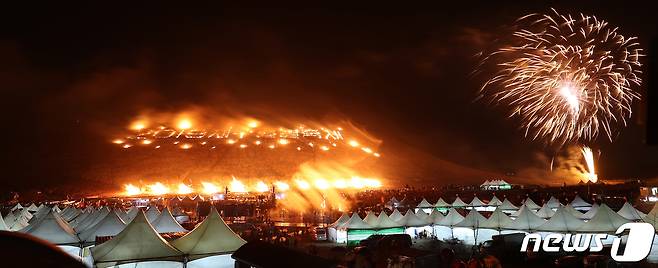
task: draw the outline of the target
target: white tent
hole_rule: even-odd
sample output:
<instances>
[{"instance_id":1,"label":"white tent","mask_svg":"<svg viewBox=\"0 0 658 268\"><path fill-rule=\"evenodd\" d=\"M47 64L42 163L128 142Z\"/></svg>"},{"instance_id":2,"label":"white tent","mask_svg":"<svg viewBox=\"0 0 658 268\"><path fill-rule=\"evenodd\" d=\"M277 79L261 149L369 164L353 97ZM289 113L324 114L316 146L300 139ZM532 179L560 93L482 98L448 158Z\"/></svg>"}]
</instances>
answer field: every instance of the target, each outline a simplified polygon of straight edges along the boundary
<instances>
[{"instance_id":1,"label":"white tent","mask_svg":"<svg viewBox=\"0 0 658 268\"><path fill-rule=\"evenodd\" d=\"M561 205L560 201L556 198L553 196L549 197L551 198L544 204L548 206L548 208L555 209L559 208Z\"/></svg>"},{"instance_id":2,"label":"white tent","mask_svg":"<svg viewBox=\"0 0 658 268\"><path fill-rule=\"evenodd\" d=\"M520 208L516 206L509 201L509 199L504 199L500 206L497 208L500 208L503 212L510 213L519 209Z\"/></svg>"},{"instance_id":3,"label":"white tent","mask_svg":"<svg viewBox=\"0 0 658 268\"><path fill-rule=\"evenodd\" d=\"M621 209L617 212L620 215L625 218L629 220L640 220L646 216L644 213L634 208L630 203L626 202L625 202Z\"/></svg>"},{"instance_id":4,"label":"white tent","mask_svg":"<svg viewBox=\"0 0 658 268\"><path fill-rule=\"evenodd\" d=\"M338 241L338 237L339 233L337 229L338 229L338 227L344 224L348 221L349 221L350 217L347 213L343 213L335 222L329 225L327 230L328 240L336 242Z\"/></svg>"},{"instance_id":5,"label":"white tent","mask_svg":"<svg viewBox=\"0 0 658 268\"><path fill-rule=\"evenodd\" d=\"M144 213L140 212L131 223L126 226L119 234L110 240L100 245L91 248L91 254L94 260L95 267L107 267L122 264L142 262L157 262L160 264L166 264L166 262L182 262L184 254L172 246L161 237L153 228L149 223Z\"/></svg>"},{"instance_id":6,"label":"white tent","mask_svg":"<svg viewBox=\"0 0 658 268\"><path fill-rule=\"evenodd\" d=\"M444 216L444 215L437 210L433 210L432 212L426 220L429 224L436 224L445 217Z\"/></svg>"},{"instance_id":7,"label":"white tent","mask_svg":"<svg viewBox=\"0 0 658 268\"><path fill-rule=\"evenodd\" d=\"M80 240L73 229L55 212L50 211L43 218L21 230L21 232L29 234L45 240L57 245L80 245Z\"/></svg>"},{"instance_id":8,"label":"white tent","mask_svg":"<svg viewBox=\"0 0 658 268\"><path fill-rule=\"evenodd\" d=\"M535 214L541 218L547 219L552 217L555 213L548 205L548 203L545 203Z\"/></svg>"},{"instance_id":9,"label":"white tent","mask_svg":"<svg viewBox=\"0 0 658 268\"><path fill-rule=\"evenodd\" d=\"M20 210L18 209L23 209L23 206L19 203L18 203L13 207L12 207L11 211Z\"/></svg>"},{"instance_id":10,"label":"white tent","mask_svg":"<svg viewBox=\"0 0 658 268\"><path fill-rule=\"evenodd\" d=\"M128 218L128 216L126 212L122 209L120 208L115 208L114 207L113 212L117 214L117 215L124 223L127 222Z\"/></svg>"},{"instance_id":11,"label":"white tent","mask_svg":"<svg viewBox=\"0 0 658 268\"><path fill-rule=\"evenodd\" d=\"M389 216L390 219L394 221L399 221L403 216L397 208L393 210L393 211Z\"/></svg>"},{"instance_id":12,"label":"white tent","mask_svg":"<svg viewBox=\"0 0 658 268\"><path fill-rule=\"evenodd\" d=\"M488 219L483 216L476 210L470 210L466 217L460 222L454 226L453 231L453 236L461 241L465 244L470 245L475 245L478 241L489 240L493 234L497 232L497 231L481 229L479 226Z\"/></svg>"},{"instance_id":13,"label":"white tent","mask_svg":"<svg viewBox=\"0 0 658 268\"><path fill-rule=\"evenodd\" d=\"M87 210L83 210L80 214L71 220L69 222L70 225L75 228L80 223L85 221L87 217L89 217L94 213L92 212L88 212Z\"/></svg>"},{"instance_id":14,"label":"white tent","mask_svg":"<svg viewBox=\"0 0 658 268\"><path fill-rule=\"evenodd\" d=\"M415 210L417 213L420 209L421 210L428 214L434 209L434 205L430 204L424 197L422 200L417 206Z\"/></svg>"},{"instance_id":15,"label":"white tent","mask_svg":"<svg viewBox=\"0 0 658 268\"><path fill-rule=\"evenodd\" d=\"M67 222L71 222L74 218L78 217L82 212L80 209L69 207L67 212L66 210L62 212L62 216Z\"/></svg>"},{"instance_id":16,"label":"white tent","mask_svg":"<svg viewBox=\"0 0 658 268\"><path fill-rule=\"evenodd\" d=\"M335 222L329 225L330 228L335 228L338 226L343 224L348 221L350 217L347 213L343 213Z\"/></svg>"},{"instance_id":17,"label":"white tent","mask_svg":"<svg viewBox=\"0 0 658 268\"><path fill-rule=\"evenodd\" d=\"M6 225L5 221L0 213L0 231L6 231L10 230L8 226ZM8 216L11 215L13 216L14 215L10 212L8 215Z\"/></svg>"},{"instance_id":18,"label":"white tent","mask_svg":"<svg viewBox=\"0 0 658 268\"><path fill-rule=\"evenodd\" d=\"M500 206L502 203L503 202L494 195L490 201L488 203L489 206Z\"/></svg>"},{"instance_id":19,"label":"white tent","mask_svg":"<svg viewBox=\"0 0 658 268\"><path fill-rule=\"evenodd\" d=\"M486 205L485 203L480 200L476 195L468 205L470 207L481 207Z\"/></svg>"},{"instance_id":20,"label":"white tent","mask_svg":"<svg viewBox=\"0 0 658 268\"><path fill-rule=\"evenodd\" d=\"M588 210L593 205L585 201L578 195L576 195L573 200L572 199L571 205L578 210Z\"/></svg>"},{"instance_id":21,"label":"white tent","mask_svg":"<svg viewBox=\"0 0 658 268\"><path fill-rule=\"evenodd\" d=\"M157 219L160 214L160 212L157 207L153 206L151 206L146 210L145 214L147 218L150 223L154 223L152 222Z\"/></svg>"},{"instance_id":22,"label":"white tent","mask_svg":"<svg viewBox=\"0 0 658 268\"><path fill-rule=\"evenodd\" d=\"M458 195L452 204L452 207L465 207L469 205L465 203L465 202L461 200L459 196Z\"/></svg>"},{"instance_id":23,"label":"white tent","mask_svg":"<svg viewBox=\"0 0 658 268\"><path fill-rule=\"evenodd\" d=\"M216 255L226 255L237 250L247 242L232 231L224 221L213 206L208 216L198 225L191 231L184 236L170 243L180 251L186 254L187 259L191 261L188 265L188 267L196 260ZM230 257L227 263L214 263L214 265L206 267L216 267L224 265L234 265Z\"/></svg>"},{"instance_id":24,"label":"white tent","mask_svg":"<svg viewBox=\"0 0 658 268\"><path fill-rule=\"evenodd\" d=\"M532 199L528 197L524 202L523 204L529 209L535 211L539 210L541 207L535 203Z\"/></svg>"},{"instance_id":25,"label":"white tent","mask_svg":"<svg viewBox=\"0 0 658 268\"><path fill-rule=\"evenodd\" d=\"M370 225L373 226L375 226L376 223L378 218L376 214L375 216L375 213L371 211L370 210L364 218L363 221L364 221Z\"/></svg>"},{"instance_id":26,"label":"white tent","mask_svg":"<svg viewBox=\"0 0 658 268\"><path fill-rule=\"evenodd\" d=\"M154 229L159 233L167 233L184 232L188 231L182 227L174 218L170 212L168 208L165 208L155 220L151 222Z\"/></svg>"},{"instance_id":27,"label":"white tent","mask_svg":"<svg viewBox=\"0 0 658 268\"><path fill-rule=\"evenodd\" d=\"M441 198L438 199L434 206L434 207L439 208L444 208L452 206Z\"/></svg>"},{"instance_id":28,"label":"white tent","mask_svg":"<svg viewBox=\"0 0 658 268\"><path fill-rule=\"evenodd\" d=\"M522 212L525 208L527 208L525 204L522 204L520 208L512 213L510 216L514 217L518 217Z\"/></svg>"},{"instance_id":29,"label":"white tent","mask_svg":"<svg viewBox=\"0 0 658 268\"><path fill-rule=\"evenodd\" d=\"M26 210L17 210L11 213L10 212L11 217L8 215L6 223L9 229L13 231L17 231L22 229L28 226L29 225L28 220L25 215L24 212L28 215L30 215L28 211Z\"/></svg>"},{"instance_id":30,"label":"white tent","mask_svg":"<svg viewBox=\"0 0 658 268\"><path fill-rule=\"evenodd\" d=\"M655 229L658 229L658 223L657 225L658 219L658 203L656 203L650 212L643 217L643 219L644 221L653 225ZM658 255L656 256L657 258L658 256Z\"/></svg>"},{"instance_id":31,"label":"white tent","mask_svg":"<svg viewBox=\"0 0 658 268\"><path fill-rule=\"evenodd\" d=\"M463 220L453 226L456 227L468 227L473 229L475 228L479 228L479 225L485 221L486 221L486 218L479 213L478 211L474 210L470 210L469 212Z\"/></svg>"},{"instance_id":32,"label":"white tent","mask_svg":"<svg viewBox=\"0 0 658 268\"><path fill-rule=\"evenodd\" d=\"M435 236L439 239L443 239L444 240L453 238L453 226L462 221L463 221L464 217L457 212L454 208L450 208L447 215L441 219L433 225L434 231Z\"/></svg>"},{"instance_id":33,"label":"white tent","mask_svg":"<svg viewBox=\"0 0 658 268\"><path fill-rule=\"evenodd\" d=\"M373 226L378 229L383 229L401 227L403 226L394 221L388 216L384 213L383 212L378 215L376 224Z\"/></svg>"},{"instance_id":34,"label":"white tent","mask_svg":"<svg viewBox=\"0 0 658 268\"><path fill-rule=\"evenodd\" d=\"M373 227L369 225L361 219L358 213L353 213L351 217L348 221L338 227L341 229L372 229Z\"/></svg>"},{"instance_id":35,"label":"white tent","mask_svg":"<svg viewBox=\"0 0 658 268\"><path fill-rule=\"evenodd\" d=\"M598 211L598 210L600 207L599 205L595 203L596 204L592 205L590 209L580 217L582 218L580 219L584 219L588 220L594 217Z\"/></svg>"},{"instance_id":36,"label":"white tent","mask_svg":"<svg viewBox=\"0 0 658 268\"><path fill-rule=\"evenodd\" d=\"M30 212L34 212L38 211L38 207L33 203L31 204L27 207L28 212L29 211Z\"/></svg>"},{"instance_id":37,"label":"white tent","mask_svg":"<svg viewBox=\"0 0 658 268\"><path fill-rule=\"evenodd\" d=\"M409 209L406 213L401 219L397 221L398 224L405 227L419 227L426 226L428 225L426 221L418 217L413 211L413 210Z\"/></svg>"},{"instance_id":38,"label":"white tent","mask_svg":"<svg viewBox=\"0 0 658 268\"><path fill-rule=\"evenodd\" d=\"M84 220L86 221L81 222L73 228L78 232L76 233L80 233L84 231L93 226L105 218L106 215L110 214L111 210L107 207L102 207L91 215Z\"/></svg>"},{"instance_id":39,"label":"white tent","mask_svg":"<svg viewBox=\"0 0 658 268\"><path fill-rule=\"evenodd\" d=\"M503 213L502 209L498 208L491 214L491 215L488 219L483 222L479 223L479 228L498 230L499 230L505 227L510 226L512 225L513 221L510 217Z\"/></svg>"},{"instance_id":40,"label":"white tent","mask_svg":"<svg viewBox=\"0 0 658 268\"><path fill-rule=\"evenodd\" d=\"M536 230L540 226L546 222L545 220L539 217L533 212L525 206L522 206L519 214L510 226L506 226L505 229L519 230L528 231Z\"/></svg>"},{"instance_id":41,"label":"white tent","mask_svg":"<svg viewBox=\"0 0 658 268\"><path fill-rule=\"evenodd\" d=\"M572 214L565 206L561 206L549 220L545 223L537 228L538 230L543 231L556 232L561 233L568 232L572 232L576 230L582 226L585 223Z\"/></svg>"},{"instance_id":42,"label":"white tent","mask_svg":"<svg viewBox=\"0 0 658 268\"><path fill-rule=\"evenodd\" d=\"M597 232L612 233L616 231L620 226L629 221L618 214L611 209L605 204L601 204L598 209L595 215L586 223L577 230L580 232Z\"/></svg>"},{"instance_id":43,"label":"white tent","mask_svg":"<svg viewBox=\"0 0 658 268\"><path fill-rule=\"evenodd\" d=\"M579 219L583 219L584 215L583 213L577 210L570 205L572 204L568 204L563 208L568 212L569 212L577 218Z\"/></svg>"},{"instance_id":44,"label":"white tent","mask_svg":"<svg viewBox=\"0 0 658 268\"><path fill-rule=\"evenodd\" d=\"M426 222L428 221L429 215L429 214L422 210L420 210L415 213L417 217Z\"/></svg>"},{"instance_id":45,"label":"white tent","mask_svg":"<svg viewBox=\"0 0 658 268\"><path fill-rule=\"evenodd\" d=\"M140 210L139 208L132 206L127 212L127 217L125 221L124 222L128 223L134 219L137 215Z\"/></svg>"},{"instance_id":46,"label":"white tent","mask_svg":"<svg viewBox=\"0 0 658 268\"><path fill-rule=\"evenodd\" d=\"M106 214L99 222L92 226L91 226L81 233L79 235L80 239L85 243L94 243L97 237L114 236L121 232L125 228L125 224L114 211Z\"/></svg>"}]
</instances>

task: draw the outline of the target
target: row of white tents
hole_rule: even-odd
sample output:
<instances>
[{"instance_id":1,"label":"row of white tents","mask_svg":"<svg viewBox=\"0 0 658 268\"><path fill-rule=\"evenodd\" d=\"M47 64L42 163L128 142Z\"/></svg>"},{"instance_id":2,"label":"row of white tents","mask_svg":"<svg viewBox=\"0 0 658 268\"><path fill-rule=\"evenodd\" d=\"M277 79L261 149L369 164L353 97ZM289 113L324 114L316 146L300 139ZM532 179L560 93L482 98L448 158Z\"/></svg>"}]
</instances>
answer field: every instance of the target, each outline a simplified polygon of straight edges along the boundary
<instances>
[{"instance_id":1,"label":"row of white tents","mask_svg":"<svg viewBox=\"0 0 658 268\"><path fill-rule=\"evenodd\" d=\"M468 203L464 202L458 195L452 203L447 202L441 197L437 202L433 204L424 199L415 207L416 212L421 209L428 213L430 213L433 208L444 209L453 208L472 208L481 211L493 211L497 208L500 208L504 210L516 210L520 209L506 198L502 201L495 196L488 202L484 202L476 196ZM574 199L568 204L574 208L581 211L587 211L593 206L581 198L580 196L576 195ZM562 205L558 199L552 196L544 205L550 209L555 210ZM538 205L531 199L527 197L523 204L532 210L537 210L542 207ZM393 197L387 204L396 204L400 203Z\"/></svg>"},{"instance_id":2,"label":"row of white tents","mask_svg":"<svg viewBox=\"0 0 658 268\"><path fill-rule=\"evenodd\" d=\"M106 267L114 266L147 267L153 266L176 267L233 267L234 262L230 254L246 242L229 228L214 207L206 219L189 232L178 223L167 207L161 212L155 207L149 207L145 212L134 206L126 212L120 209L111 209L107 207L80 209L68 207L63 210L42 205L33 214L24 208L16 208L5 217L0 217L0 229L21 232L40 238L56 245L73 256L79 257L87 266ZM166 241L160 234L186 232L183 236L170 242ZM99 237L112 239L99 245L93 246ZM181 212L176 208L174 215ZM11 229L16 225L24 227ZM4 222L12 222L9 226Z\"/></svg>"},{"instance_id":3,"label":"row of white tents","mask_svg":"<svg viewBox=\"0 0 658 268\"><path fill-rule=\"evenodd\" d=\"M403 215L396 208L389 216L385 213L376 214L369 211L363 220L355 213L350 217L346 213L330 226L328 234L331 240L341 243L362 239L374 233L408 233L413 237L423 230L440 239L459 239L468 244L473 244L491 239L492 235L519 232L527 233L536 232L552 233L583 232L614 233L618 227L627 222L636 221L646 221L655 224L656 208L646 215L626 202L619 211L615 212L606 205L594 204L587 212L583 213L575 209L571 204L563 205L558 202L555 210L550 208L552 201L540 206L528 199L518 208L506 199L495 207L489 218L484 217L477 209L471 209L466 216L462 216L454 207L449 208L446 215L440 213L438 209L430 208L430 214L426 213L425 200L421 201L416 211L410 209Z\"/></svg>"}]
</instances>

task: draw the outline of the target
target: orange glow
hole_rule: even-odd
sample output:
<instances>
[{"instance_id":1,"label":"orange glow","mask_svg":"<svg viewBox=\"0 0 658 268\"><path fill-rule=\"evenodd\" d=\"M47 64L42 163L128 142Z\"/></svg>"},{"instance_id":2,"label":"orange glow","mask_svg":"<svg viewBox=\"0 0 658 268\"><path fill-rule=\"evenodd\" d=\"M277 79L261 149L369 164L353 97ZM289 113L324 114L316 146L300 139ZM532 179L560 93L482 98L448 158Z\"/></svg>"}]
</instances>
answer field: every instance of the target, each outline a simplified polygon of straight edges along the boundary
<instances>
[{"instance_id":1,"label":"orange glow","mask_svg":"<svg viewBox=\"0 0 658 268\"><path fill-rule=\"evenodd\" d=\"M350 140L349 143L350 146L354 147L358 147L359 145L359 143L358 142L354 140Z\"/></svg>"},{"instance_id":2,"label":"orange glow","mask_svg":"<svg viewBox=\"0 0 658 268\"><path fill-rule=\"evenodd\" d=\"M229 188L229 190L232 192L244 193L247 192L247 189L245 185L241 182L234 178L233 179L230 183Z\"/></svg>"},{"instance_id":3,"label":"orange glow","mask_svg":"<svg viewBox=\"0 0 658 268\"><path fill-rule=\"evenodd\" d=\"M153 142L150 140L146 139L142 141L142 144L147 145L151 144Z\"/></svg>"},{"instance_id":4,"label":"orange glow","mask_svg":"<svg viewBox=\"0 0 658 268\"><path fill-rule=\"evenodd\" d=\"M242 148L246 148L249 147L245 144L242 144L238 147Z\"/></svg>"},{"instance_id":5,"label":"orange glow","mask_svg":"<svg viewBox=\"0 0 658 268\"><path fill-rule=\"evenodd\" d=\"M373 153L372 149L371 149L367 147L363 147L362 150L367 153L369 154Z\"/></svg>"},{"instance_id":6,"label":"orange glow","mask_svg":"<svg viewBox=\"0 0 658 268\"><path fill-rule=\"evenodd\" d=\"M373 156L378 157L382 156L378 153L373 153Z\"/></svg>"},{"instance_id":7,"label":"orange glow","mask_svg":"<svg viewBox=\"0 0 658 268\"><path fill-rule=\"evenodd\" d=\"M207 182L201 182L203 188L202 191L204 194L208 194L208 195L212 194L220 192L219 191L219 187L211 183Z\"/></svg>"},{"instance_id":8,"label":"orange glow","mask_svg":"<svg viewBox=\"0 0 658 268\"><path fill-rule=\"evenodd\" d=\"M228 139L227 142L227 144L235 144L236 142L236 141L232 139Z\"/></svg>"},{"instance_id":9,"label":"orange glow","mask_svg":"<svg viewBox=\"0 0 658 268\"><path fill-rule=\"evenodd\" d=\"M310 189L310 187L311 187L309 183L303 180L295 180L297 187L303 190Z\"/></svg>"},{"instance_id":10,"label":"orange glow","mask_svg":"<svg viewBox=\"0 0 658 268\"><path fill-rule=\"evenodd\" d=\"M259 140L257 140L253 143L256 145L260 145L261 143L261 141Z\"/></svg>"},{"instance_id":11,"label":"orange glow","mask_svg":"<svg viewBox=\"0 0 658 268\"><path fill-rule=\"evenodd\" d=\"M121 139L114 139L112 142L112 143L117 144L123 144L125 141Z\"/></svg>"},{"instance_id":12,"label":"orange glow","mask_svg":"<svg viewBox=\"0 0 658 268\"><path fill-rule=\"evenodd\" d=\"M194 192L194 190L189 186L185 184L181 183L178 186L177 194L189 194Z\"/></svg>"},{"instance_id":13,"label":"orange glow","mask_svg":"<svg viewBox=\"0 0 658 268\"><path fill-rule=\"evenodd\" d=\"M280 191L285 191L289 190L290 186L286 183L280 181L276 181L274 184L276 189Z\"/></svg>"},{"instance_id":14,"label":"orange glow","mask_svg":"<svg viewBox=\"0 0 658 268\"><path fill-rule=\"evenodd\" d=\"M180 148L183 149L187 150L188 149L192 148L192 145L187 143L185 143L181 145Z\"/></svg>"},{"instance_id":15,"label":"orange glow","mask_svg":"<svg viewBox=\"0 0 658 268\"><path fill-rule=\"evenodd\" d=\"M122 147L125 149L132 147L132 145L128 144L124 144Z\"/></svg>"},{"instance_id":16,"label":"orange glow","mask_svg":"<svg viewBox=\"0 0 658 268\"><path fill-rule=\"evenodd\" d=\"M142 193L141 189L137 187L132 184L126 184L125 186L124 184L125 195L131 196L136 195L138 195Z\"/></svg>"},{"instance_id":17,"label":"orange glow","mask_svg":"<svg viewBox=\"0 0 658 268\"><path fill-rule=\"evenodd\" d=\"M265 192L269 191L269 189L268 185L261 181L258 181L255 187L256 192Z\"/></svg>"},{"instance_id":18,"label":"orange glow","mask_svg":"<svg viewBox=\"0 0 658 268\"><path fill-rule=\"evenodd\" d=\"M342 179L338 179L334 181L334 187L340 189L344 189L348 187L348 182Z\"/></svg>"},{"instance_id":19,"label":"orange glow","mask_svg":"<svg viewBox=\"0 0 658 268\"><path fill-rule=\"evenodd\" d=\"M324 146L322 146L319 148L323 151L328 151L329 149L329 147L323 145Z\"/></svg>"},{"instance_id":20,"label":"orange glow","mask_svg":"<svg viewBox=\"0 0 658 268\"><path fill-rule=\"evenodd\" d=\"M249 128L254 128L258 127L259 123L258 121L252 121L247 124Z\"/></svg>"},{"instance_id":21,"label":"orange glow","mask_svg":"<svg viewBox=\"0 0 658 268\"><path fill-rule=\"evenodd\" d=\"M154 195L166 195L166 194L170 193L170 191L169 187L168 187L163 184L159 182L156 183L151 185L148 185L149 191Z\"/></svg>"},{"instance_id":22,"label":"orange glow","mask_svg":"<svg viewBox=\"0 0 658 268\"><path fill-rule=\"evenodd\" d=\"M284 145L289 144L289 140L281 138L281 139L278 140L278 143L282 145Z\"/></svg>"},{"instance_id":23,"label":"orange glow","mask_svg":"<svg viewBox=\"0 0 658 268\"><path fill-rule=\"evenodd\" d=\"M275 149L275 145L272 144L272 145L267 146L271 149Z\"/></svg>"},{"instance_id":24,"label":"orange glow","mask_svg":"<svg viewBox=\"0 0 658 268\"><path fill-rule=\"evenodd\" d=\"M140 121L136 121L131 124L130 127L131 130L140 131L146 128L147 126L146 122L144 121L138 120Z\"/></svg>"},{"instance_id":25,"label":"orange glow","mask_svg":"<svg viewBox=\"0 0 658 268\"><path fill-rule=\"evenodd\" d=\"M323 190L330 188L330 186L331 186L327 180L323 179L316 179L314 183L316 188Z\"/></svg>"},{"instance_id":26,"label":"orange glow","mask_svg":"<svg viewBox=\"0 0 658 268\"><path fill-rule=\"evenodd\" d=\"M188 119L181 119L177 124L178 129L188 129L192 128L192 122Z\"/></svg>"}]
</instances>

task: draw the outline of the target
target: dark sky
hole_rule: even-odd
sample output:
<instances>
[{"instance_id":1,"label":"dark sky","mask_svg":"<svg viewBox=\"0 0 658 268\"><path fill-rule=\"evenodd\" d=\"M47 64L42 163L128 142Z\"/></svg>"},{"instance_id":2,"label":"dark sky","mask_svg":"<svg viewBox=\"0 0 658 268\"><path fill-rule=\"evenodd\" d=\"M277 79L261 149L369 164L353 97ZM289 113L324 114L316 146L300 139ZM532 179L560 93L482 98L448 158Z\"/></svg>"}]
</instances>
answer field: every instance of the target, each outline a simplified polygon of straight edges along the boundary
<instances>
[{"instance_id":1,"label":"dark sky","mask_svg":"<svg viewBox=\"0 0 658 268\"><path fill-rule=\"evenodd\" d=\"M547 12L551 6L561 12L594 14L620 27L622 34L637 35L644 49L656 41L658 18L650 3L580 1L574 6L569 2L513 2L499 4L464 1L462 6L382 6L375 4L358 8L249 8L144 4L119 6L78 4L2 8L0 12L0 79L3 131L2 185L21 188L79 181L80 171L102 160L104 137L97 131L108 126L121 126L143 109L174 110L193 105L224 111L229 110L255 114L262 113L320 118L337 114L347 117L384 141L382 151L395 152L388 144L407 144L439 158L475 168L500 172L517 171L537 164L536 154L553 152L542 144L525 140L513 120L506 120L504 110L473 101L481 81L469 76L476 63L475 54L484 48L518 17L533 12ZM639 101L632 121L612 143L603 140L596 144L602 152L599 162L601 176L608 178L658 177L658 148L646 145L646 101ZM646 51L645 64L658 51ZM646 95L646 82L638 89Z\"/></svg>"}]
</instances>

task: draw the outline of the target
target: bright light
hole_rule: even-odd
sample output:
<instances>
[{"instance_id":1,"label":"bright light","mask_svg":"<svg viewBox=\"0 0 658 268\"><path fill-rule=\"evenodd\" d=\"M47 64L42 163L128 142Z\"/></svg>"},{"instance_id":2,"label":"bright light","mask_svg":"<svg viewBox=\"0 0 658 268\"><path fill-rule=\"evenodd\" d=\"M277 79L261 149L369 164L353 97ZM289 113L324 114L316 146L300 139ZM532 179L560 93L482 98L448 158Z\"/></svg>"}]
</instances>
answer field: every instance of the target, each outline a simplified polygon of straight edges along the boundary
<instances>
[{"instance_id":1,"label":"bright light","mask_svg":"<svg viewBox=\"0 0 658 268\"><path fill-rule=\"evenodd\" d=\"M275 149L275 145L271 144L273 145L269 145L268 148L273 149Z\"/></svg>"},{"instance_id":2,"label":"bright light","mask_svg":"<svg viewBox=\"0 0 658 268\"><path fill-rule=\"evenodd\" d=\"M181 183L178 186L177 193L180 194L189 194L193 192L193 189L189 186L185 184Z\"/></svg>"},{"instance_id":3,"label":"bright light","mask_svg":"<svg viewBox=\"0 0 658 268\"><path fill-rule=\"evenodd\" d=\"M259 123L256 121L252 121L248 123L248 127L250 128L254 128L258 127Z\"/></svg>"},{"instance_id":4,"label":"bright light","mask_svg":"<svg viewBox=\"0 0 658 268\"><path fill-rule=\"evenodd\" d=\"M229 189L231 192L235 192L242 193L247 192L247 189L245 185L241 182L234 178L233 179L229 185Z\"/></svg>"},{"instance_id":5,"label":"bright light","mask_svg":"<svg viewBox=\"0 0 658 268\"><path fill-rule=\"evenodd\" d=\"M592 151L592 149L586 146L582 148L582 153L587 165L588 171L585 175L588 180L593 182L597 182L598 178L598 175L596 174L594 160L594 156Z\"/></svg>"},{"instance_id":6,"label":"bright light","mask_svg":"<svg viewBox=\"0 0 658 268\"><path fill-rule=\"evenodd\" d=\"M123 144L125 141L121 139L116 139L112 141L112 143L117 144Z\"/></svg>"},{"instance_id":7,"label":"bright light","mask_svg":"<svg viewBox=\"0 0 658 268\"><path fill-rule=\"evenodd\" d=\"M192 145L187 143L185 143L181 145L180 148L183 149L187 150L188 149L192 148Z\"/></svg>"},{"instance_id":8,"label":"bright light","mask_svg":"<svg viewBox=\"0 0 658 268\"><path fill-rule=\"evenodd\" d=\"M257 140L253 143L256 145L260 145L261 143L261 141L259 140Z\"/></svg>"},{"instance_id":9,"label":"bright light","mask_svg":"<svg viewBox=\"0 0 658 268\"><path fill-rule=\"evenodd\" d=\"M269 189L268 185L261 181L258 181L255 187L255 190L258 192L265 192L269 191Z\"/></svg>"},{"instance_id":10,"label":"bright light","mask_svg":"<svg viewBox=\"0 0 658 268\"><path fill-rule=\"evenodd\" d=\"M233 139L228 139L227 142L229 144L234 144L237 142Z\"/></svg>"},{"instance_id":11,"label":"bright light","mask_svg":"<svg viewBox=\"0 0 658 268\"><path fill-rule=\"evenodd\" d=\"M569 105L573 110L576 113L578 113L580 104L579 103L579 99L576 90L569 84L564 84L560 89L560 93L566 100Z\"/></svg>"},{"instance_id":12,"label":"bright light","mask_svg":"<svg viewBox=\"0 0 658 268\"><path fill-rule=\"evenodd\" d=\"M188 119L181 119L176 126L180 129L188 129L192 128L192 121L191 121Z\"/></svg>"},{"instance_id":13,"label":"bright light","mask_svg":"<svg viewBox=\"0 0 658 268\"><path fill-rule=\"evenodd\" d=\"M156 183L148 186L150 193L152 193L154 195L164 195L169 193L170 191L170 189L166 186L163 184L159 182Z\"/></svg>"},{"instance_id":14,"label":"bright light","mask_svg":"<svg viewBox=\"0 0 658 268\"><path fill-rule=\"evenodd\" d=\"M302 189L303 190L309 189L310 188L310 184L307 182L303 180L295 180L295 182L298 188Z\"/></svg>"},{"instance_id":15,"label":"bright light","mask_svg":"<svg viewBox=\"0 0 658 268\"><path fill-rule=\"evenodd\" d=\"M321 190L328 189L330 186L329 182L327 180L323 179L316 179L314 183L316 188L321 189Z\"/></svg>"},{"instance_id":16,"label":"bright light","mask_svg":"<svg viewBox=\"0 0 658 268\"><path fill-rule=\"evenodd\" d=\"M151 144L153 142L150 140L146 139L142 141L142 144L147 145Z\"/></svg>"},{"instance_id":17,"label":"bright light","mask_svg":"<svg viewBox=\"0 0 658 268\"><path fill-rule=\"evenodd\" d=\"M374 153L372 154L376 157L380 157L381 155L378 153Z\"/></svg>"},{"instance_id":18,"label":"bright light","mask_svg":"<svg viewBox=\"0 0 658 268\"><path fill-rule=\"evenodd\" d=\"M211 183L207 182L201 182L203 188L202 190L204 194L208 194L208 195L212 194L217 193L219 192L219 188L215 185Z\"/></svg>"},{"instance_id":19,"label":"bright light","mask_svg":"<svg viewBox=\"0 0 658 268\"><path fill-rule=\"evenodd\" d=\"M350 140L349 143L350 146L354 147L358 147L359 145L359 143L358 142L354 140Z\"/></svg>"},{"instance_id":20,"label":"bright light","mask_svg":"<svg viewBox=\"0 0 658 268\"><path fill-rule=\"evenodd\" d=\"M245 144L240 144L239 148L240 147L241 148L245 148L249 147Z\"/></svg>"},{"instance_id":21,"label":"bright light","mask_svg":"<svg viewBox=\"0 0 658 268\"><path fill-rule=\"evenodd\" d=\"M371 149L367 147L363 147L362 150L367 153L369 154L373 153L372 149Z\"/></svg>"},{"instance_id":22,"label":"bright light","mask_svg":"<svg viewBox=\"0 0 658 268\"><path fill-rule=\"evenodd\" d=\"M289 140L281 138L281 139L278 140L278 143L282 145L284 145L289 144Z\"/></svg>"},{"instance_id":23,"label":"bright light","mask_svg":"<svg viewBox=\"0 0 658 268\"><path fill-rule=\"evenodd\" d=\"M135 186L132 184L126 184L125 186L124 184L125 194L129 196L137 195L141 193L141 189L140 188Z\"/></svg>"},{"instance_id":24,"label":"bright light","mask_svg":"<svg viewBox=\"0 0 658 268\"><path fill-rule=\"evenodd\" d=\"M323 151L328 151L329 149L329 147L323 145L324 146L322 146L319 148Z\"/></svg>"},{"instance_id":25,"label":"bright light","mask_svg":"<svg viewBox=\"0 0 658 268\"><path fill-rule=\"evenodd\" d=\"M124 144L122 147L125 149L132 147L132 145L128 144Z\"/></svg>"},{"instance_id":26,"label":"bright light","mask_svg":"<svg viewBox=\"0 0 658 268\"><path fill-rule=\"evenodd\" d=\"M130 129L137 131L140 131L146 128L146 122L142 121L136 121L131 124Z\"/></svg>"},{"instance_id":27,"label":"bright light","mask_svg":"<svg viewBox=\"0 0 658 268\"><path fill-rule=\"evenodd\" d=\"M290 186L286 183L278 181L274 183L276 189L280 191L285 191L289 190Z\"/></svg>"}]
</instances>

